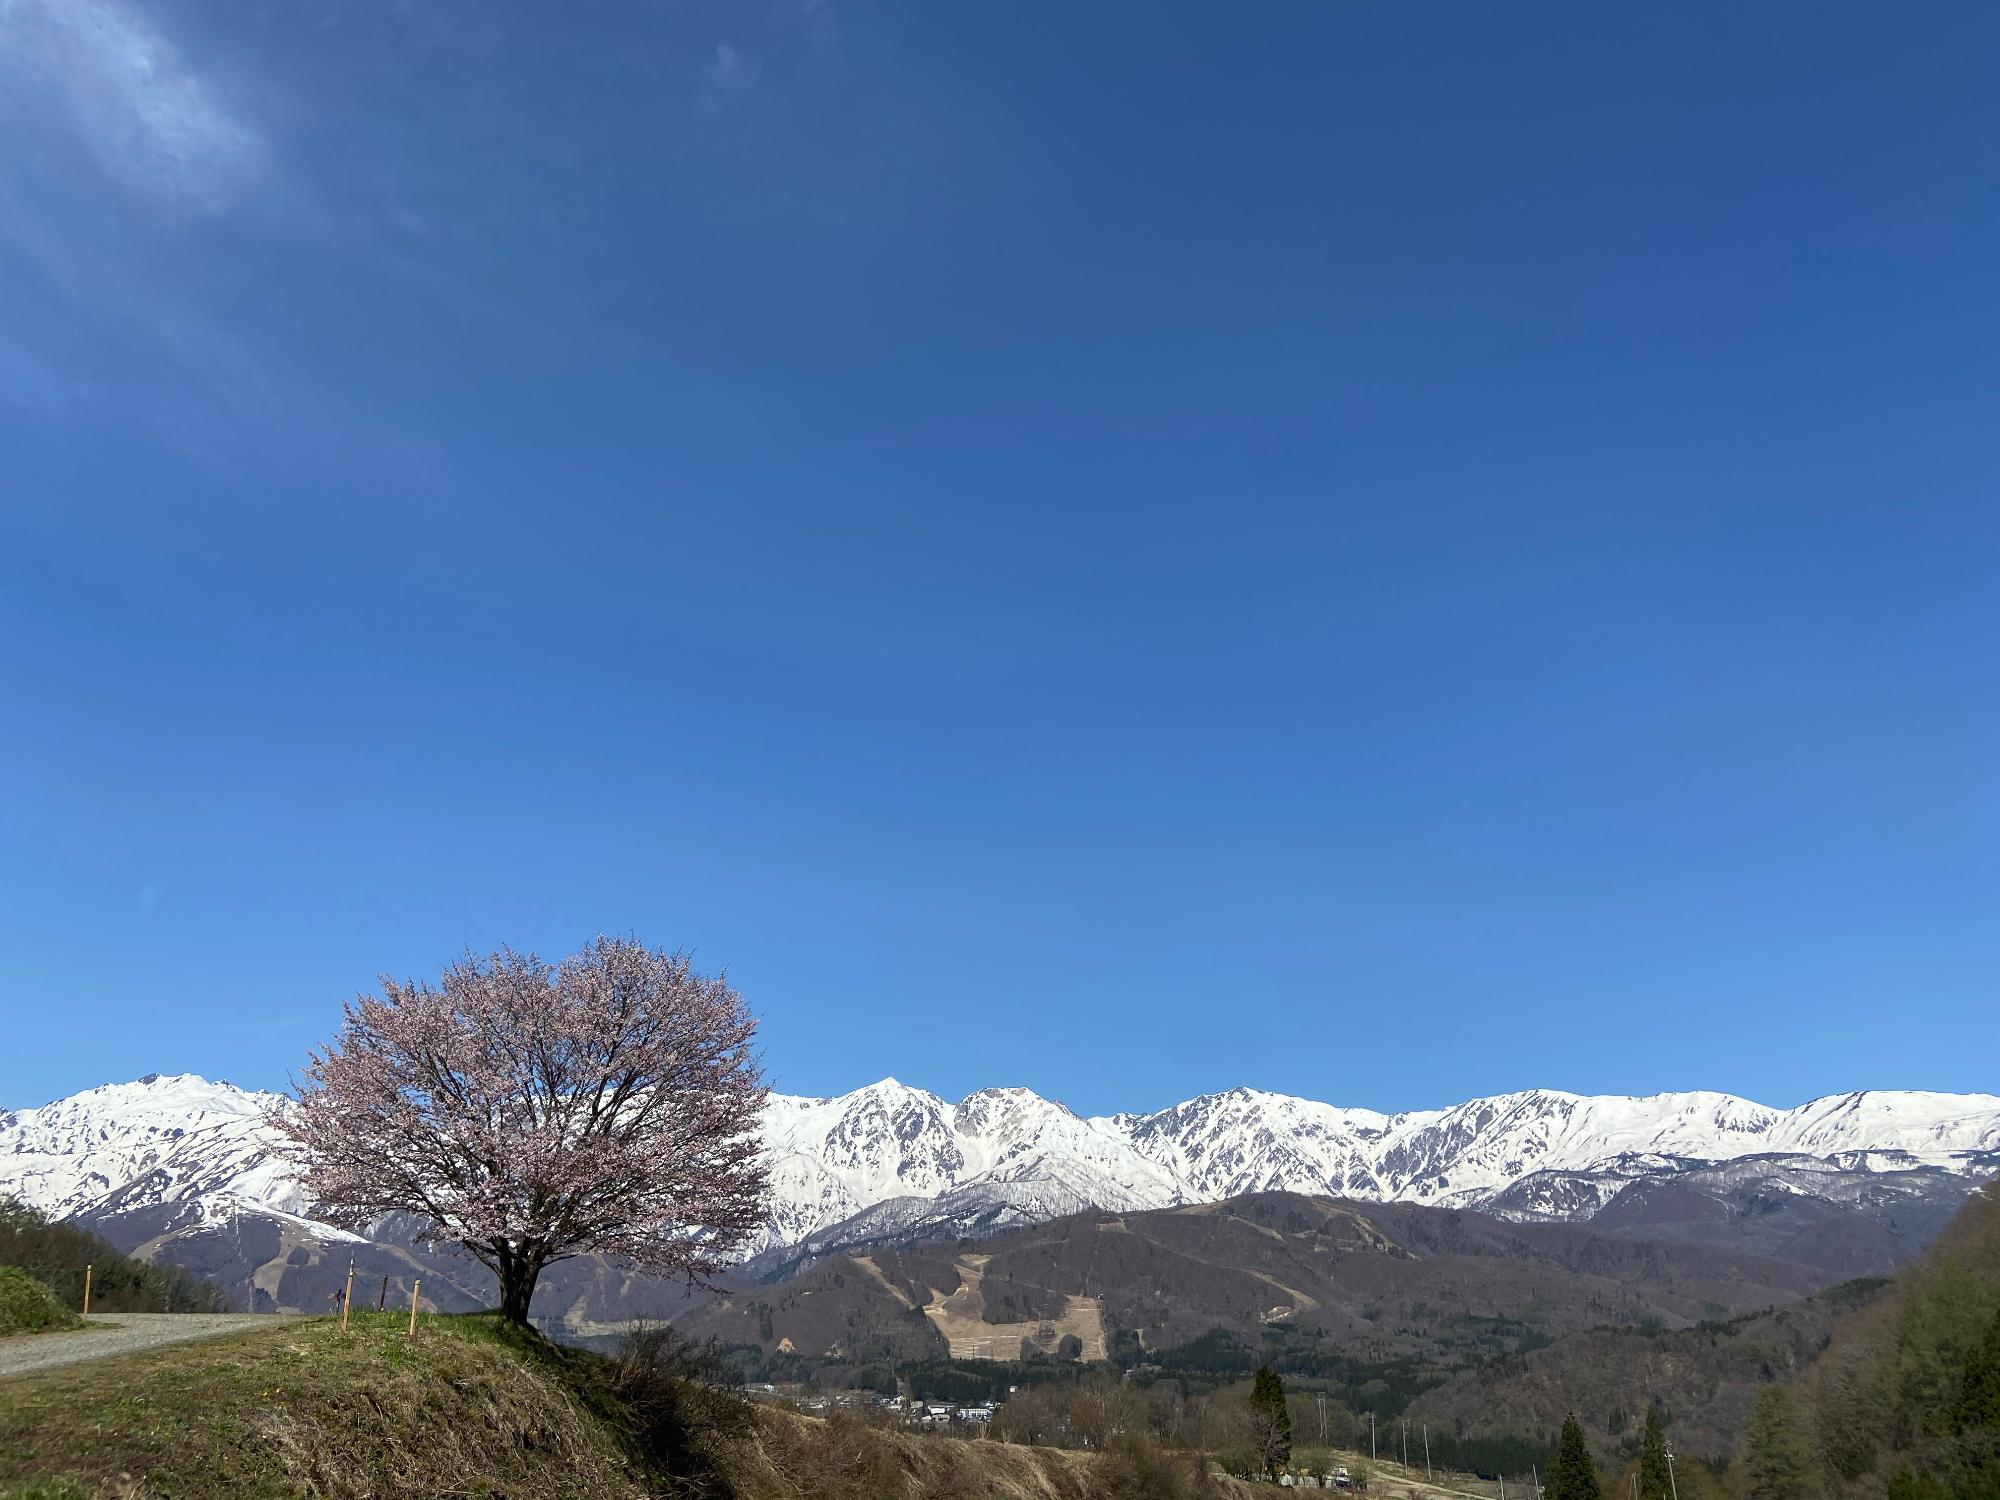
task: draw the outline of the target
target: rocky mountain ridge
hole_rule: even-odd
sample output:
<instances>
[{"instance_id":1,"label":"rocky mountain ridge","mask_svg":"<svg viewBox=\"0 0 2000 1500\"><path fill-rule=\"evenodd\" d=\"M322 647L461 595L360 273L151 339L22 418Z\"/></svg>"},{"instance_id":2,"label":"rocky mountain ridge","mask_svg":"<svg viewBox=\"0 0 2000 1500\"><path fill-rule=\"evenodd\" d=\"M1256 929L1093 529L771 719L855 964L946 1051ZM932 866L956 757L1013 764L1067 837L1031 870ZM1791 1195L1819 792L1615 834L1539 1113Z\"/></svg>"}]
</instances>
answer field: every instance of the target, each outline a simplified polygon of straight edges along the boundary
<instances>
[{"instance_id":1,"label":"rocky mountain ridge","mask_svg":"<svg viewBox=\"0 0 2000 1500\"><path fill-rule=\"evenodd\" d=\"M1477 1210L1516 1222L1606 1220L1638 1235L1711 1241L1754 1233L1761 1254L1788 1234L1824 1238L1825 1215L1876 1228L1841 1240L1857 1269L1914 1252L1980 1179L2000 1168L2000 1096L1873 1091L1827 1097L1784 1111L1716 1092L1672 1093L1640 1099L1533 1090L1393 1116L1240 1087L1154 1112L1085 1118L1024 1088L985 1089L954 1103L890 1079L830 1099L773 1094L762 1123L774 1183L769 1224L754 1250L808 1255L855 1244L981 1234L1092 1210L1126 1213L1277 1191ZM240 1243L247 1218L275 1224L287 1253L353 1241L311 1218L311 1206L276 1149L270 1116L285 1100L187 1074L105 1085L38 1108L0 1115L0 1191L174 1259L177 1241L229 1232Z\"/></svg>"}]
</instances>

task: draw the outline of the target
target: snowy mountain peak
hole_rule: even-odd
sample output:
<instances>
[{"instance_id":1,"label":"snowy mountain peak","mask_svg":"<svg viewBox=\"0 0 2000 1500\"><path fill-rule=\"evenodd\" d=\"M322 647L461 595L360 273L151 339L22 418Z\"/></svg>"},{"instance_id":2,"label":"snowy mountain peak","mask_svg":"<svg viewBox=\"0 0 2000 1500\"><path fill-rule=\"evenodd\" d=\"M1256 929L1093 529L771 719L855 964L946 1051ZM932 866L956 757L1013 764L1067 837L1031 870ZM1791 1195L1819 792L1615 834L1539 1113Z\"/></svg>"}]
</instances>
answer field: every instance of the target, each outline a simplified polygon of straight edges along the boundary
<instances>
[{"instance_id":1,"label":"snowy mountain peak","mask_svg":"<svg viewBox=\"0 0 2000 1500\"><path fill-rule=\"evenodd\" d=\"M191 1074L155 1074L130 1082L103 1085L0 1120L0 1189L56 1215L72 1214L162 1171L170 1162L168 1191L196 1177L210 1177L226 1162L233 1177L259 1176L256 1198L292 1202L297 1190L270 1163L270 1113L286 1104L283 1096L246 1090Z\"/></svg>"},{"instance_id":2,"label":"snowy mountain peak","mask_svg":"<svg viewBox=\"0 0 2000 1500\"><path fill-rule=\"evenodd\" d=\"M771 1094L761 1123L773 1187L766 1245L794 1244L883 1204L901 1221L992 1225L1096 1208L1119 1212L1275 1190L1474 1207L1525 1217L1591 1217L1628 1182L1756 1158L1797 1160L1829 1173L1866 1174L1916 1165L1970 1176L2000 1167L2000 1096L1881 1091L1833 1095L1784 1111L1711 1090L1633 1098L1533 1089L1391 1115L1239 1086L1155 1111L1085 1118L1023 1086L983 1088L954 1103L889 1077L844 1095L821 1098ZM56 1214L118 1212L138 1204L185 1204L206 1219L250 1208L296 1216L309 1210L274 1145L270 1116L286 1099L187 1074L105 1085L0 1119L0 1188Z\"/></svg>"}]
</instances>

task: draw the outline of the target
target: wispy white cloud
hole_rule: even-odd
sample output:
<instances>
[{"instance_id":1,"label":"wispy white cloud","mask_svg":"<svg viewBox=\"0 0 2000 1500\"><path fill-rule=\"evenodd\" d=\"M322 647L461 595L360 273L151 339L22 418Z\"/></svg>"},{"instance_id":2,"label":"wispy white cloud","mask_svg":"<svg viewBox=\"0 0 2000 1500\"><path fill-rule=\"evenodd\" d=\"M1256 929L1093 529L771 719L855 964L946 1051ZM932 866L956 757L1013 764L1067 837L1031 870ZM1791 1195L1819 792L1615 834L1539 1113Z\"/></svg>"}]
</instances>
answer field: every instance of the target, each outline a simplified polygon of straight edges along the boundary
<instances>
[{"instance_id":1,"label":"wispy white cloud","mask_svg":"<svg viewBox=\"0 0 2000 1500\"><path fill-rule=\"evenodd\" d=\"M221 211L265 171L268 153L258 133L227 110L200 76L182 64L173 46L146 18L115 0L0 0L0 64L18 85L38 83L64 107L85 150L101 171L135 197L163 206L208 213Z\"/></svg>"},{"instance_id":2,"label":"wispy white cloud","mask_svg":"<svg viewBox=\"0 0 2000 1500\"><path fill-rule=\"evenodd\" d=\"M41 417L110 415L166 432L184 449L206 446L212 432L268 406L270 383L250 345L214 313L214 286L205 286L188 251L200 235L233 230L253 213L268 219L273 157L266 141L144 12L125 0L0 0L0 319L10 346L0 350L0 402Z\"/></svg>"},{"instance_id":3,"label":"wispy white cloud","mask_svg":"<svg viewBox=\"0 0 2000 1500\"><path fill-rule=\"evenodd\" d=\"M703 69L701 102L704 109L713 112L722 108L733 98L746 92L755 86L762 74L761 64L755 56L730 44L719 43Z\"/></svg>"}]
</instances>

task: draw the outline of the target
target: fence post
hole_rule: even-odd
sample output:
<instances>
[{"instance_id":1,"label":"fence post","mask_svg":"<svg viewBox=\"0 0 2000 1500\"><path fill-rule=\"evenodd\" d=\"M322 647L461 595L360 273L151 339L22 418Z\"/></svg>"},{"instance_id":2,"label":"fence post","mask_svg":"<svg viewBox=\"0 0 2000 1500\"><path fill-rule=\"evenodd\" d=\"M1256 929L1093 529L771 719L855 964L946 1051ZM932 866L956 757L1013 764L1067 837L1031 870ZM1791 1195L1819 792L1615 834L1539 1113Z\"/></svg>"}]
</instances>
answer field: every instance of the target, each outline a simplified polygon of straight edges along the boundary
<instances>
[{"instance_id":1,"label":"fence post","mask_svg":"<svg viewBox=\"0 0 2000 1500\"><path fill-rule=\"evenodd\" d=\"M413 1338L416 1330L418 1303L418 1295L422 1280L418 1279L413 1284L411 1299L409 1329L409 1336Z\"/></svg>"},{"instance_id":2,"label":"fence post","mask_svg":"<svg viewBox=\"0 0 2000 1500\"><path fill-rule=\"evenodd\" d=\"M92 1264L87 1263L83 1287L81 1312L83 1316L88 1316L90 1308L90 1300L93 1268Z\"/></svg>"},{"instance_id":3,"label":"fence post","mask_svg":"<svg viewBox=\"0 0 2000 1500\"><path fill-rule=\"evenodd\" d=\"M384 1310L386 1306L386 1293L389 1277L385 1274L382 1279L381 1288L378 1298L378 1311Z\"/></svg>"},{"instance_id":4,"label":"fence post","mask_svg":"<svg viewBox=\"0 0 2000 1500\"><path fill-rule=\"evenodd\" d=\"M342 1329L344 1334L348 1329L351 1306L352 1286L355 1270L355 1263L354 1258L351 1254L343 1299L343 1306Z\"/></svg>"}]
</instances>

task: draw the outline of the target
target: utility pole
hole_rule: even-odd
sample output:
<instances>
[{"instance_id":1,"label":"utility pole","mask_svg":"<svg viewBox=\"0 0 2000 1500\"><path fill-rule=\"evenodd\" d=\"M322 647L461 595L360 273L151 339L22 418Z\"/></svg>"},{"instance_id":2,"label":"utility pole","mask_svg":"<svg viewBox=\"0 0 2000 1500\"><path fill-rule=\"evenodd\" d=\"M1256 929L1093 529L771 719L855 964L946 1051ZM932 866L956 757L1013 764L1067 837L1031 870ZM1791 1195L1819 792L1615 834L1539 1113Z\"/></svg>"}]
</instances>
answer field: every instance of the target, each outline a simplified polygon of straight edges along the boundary
<instances>
[{"instance_id":1,"label":"utility pole","mask_svg":"<svg viewBox=\"0 0 2000 1500\"><path fill-rule=\"evenodd\" d=\"M1434 1475L1432 1471L1430 1452L1428 1445L1428 1436L1427 1421L1422 1426L1423 1444L1426 1463L1427 1481L1434 1482Z\"/></svg>"},{"instance_id":2,"label":"utility pole","mask_svg":"<svg viewBox=\"0 0 2000 1500\"><path fill-rule=\"evenodd\" d=\"M1666 1456L1669 1468L1670 1480L1670 1487L1672 1500L1678 1500L1677 1489L1677 1481L1674 1467L1675 1455L1670 1443L1666 1450Z\"/></svg>"},{"instance_id":3,"label":"utility pole","mask_svg":"<svg viewBox=\"0 0 2000 1500\"><path fill-rule=\"evenodd\" d=\"M1401 1440L1402 1462L1405 1469L1409 1468L1409 1460L1407 1442L1407 1422L1405 1418L1401 1423Z\"/></svg>"},{"instance_id":4,"label":"utility pole","mask_svg":"<svg viewBox=\"0 0 2000 1500\"><path fill-rule=\"evenodd\" d=\"M1371 1463L1377 1459L1376 1428L1376 1415L1372 1410L1369 1414L1370 1430L1370 1445Z\"/></svg>"},{"instance_id":5,"label":"utility pole","mask_svg":"<svg viewBox=\"0 0 2000 1500\"><path fill-rule=\"evenodd\" d=\"M1531 1464L1531 1474L1533 1481L1533 1500L1541 1500L1541 1489L1537 1467Z\"/></svg>"}]
</instances>

